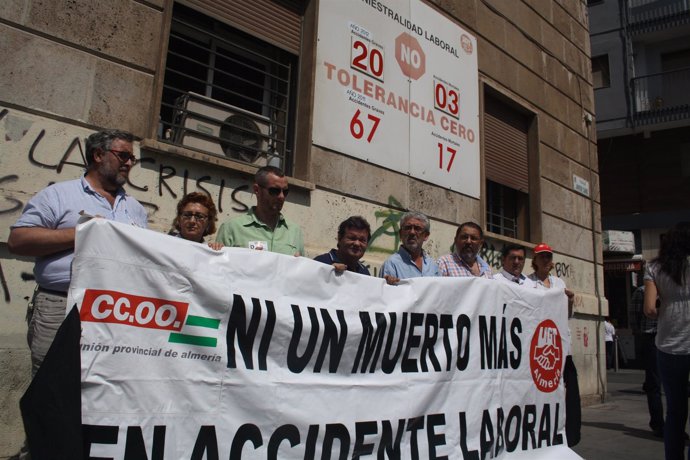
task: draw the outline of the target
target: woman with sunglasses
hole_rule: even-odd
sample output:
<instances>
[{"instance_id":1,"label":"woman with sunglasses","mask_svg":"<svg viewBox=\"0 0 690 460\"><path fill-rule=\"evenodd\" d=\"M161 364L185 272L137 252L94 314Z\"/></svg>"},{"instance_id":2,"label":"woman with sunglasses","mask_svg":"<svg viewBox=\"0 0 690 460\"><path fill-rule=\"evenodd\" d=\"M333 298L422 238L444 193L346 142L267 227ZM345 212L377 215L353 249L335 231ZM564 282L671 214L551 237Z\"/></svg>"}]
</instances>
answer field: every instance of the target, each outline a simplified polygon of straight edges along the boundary
<instances>
[{"instance_id":1,"label":"woman with sunglasses","mask_svg":"<svg viewBox=\"0 0 690 460\"><path fill-rule=\"evenodd\" d=\"M667 404L666 420L663 429L665 453L666 460L681 460L685 458L685 426L688 419L688 379L690 372L690 222L684 222L676 225L662 237L658 256L647 265L644 280L644 314L651 319L657 319L657 332L655 341L657 349L657 363ZM690 447L686 453L690 459ZM657 308L657 295L660 303Z\"/></svg>"},{"instance_id":2,"label":"woman with sunglasses","mask_svg":"<svg viewBox=\"0 0 690 460\"><path fill-rule=\"evenodd\" d=\"M210 196L203 193L193 192L184 196L177 204L177 214L173 222L173 229L170 233L185 239L200 243L204 243L204 237L216 232L217 211L214 203ZM209 242L208 246L216 250L220 250L224 244L217 242Z\"/></svg>"}]
</instances>

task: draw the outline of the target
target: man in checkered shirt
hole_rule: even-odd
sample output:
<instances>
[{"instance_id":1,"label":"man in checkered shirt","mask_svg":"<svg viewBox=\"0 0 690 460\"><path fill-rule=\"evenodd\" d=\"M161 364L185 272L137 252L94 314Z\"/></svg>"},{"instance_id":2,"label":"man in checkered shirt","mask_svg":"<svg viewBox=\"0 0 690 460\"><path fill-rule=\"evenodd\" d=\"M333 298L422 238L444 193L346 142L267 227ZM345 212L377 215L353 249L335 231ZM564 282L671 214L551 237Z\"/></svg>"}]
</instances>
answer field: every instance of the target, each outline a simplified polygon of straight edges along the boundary
<instances>
[{"instance_id":1,"label":"man in checkered shirt","mask_svg":"<svg viewBox=\"0 0 690 460\"><path fill-rule=\"evenodd\" d=\"M464 277L483 277L489 279L493 279L492 271L489 265L479 256L479 252L483 246L484 242L484 237L483 232L480 226L473 222L465 222L459 226L456 232L454 244L454 252L440 257L438 261L439 273L441 276Z\"/></svg>"}]
</instances>

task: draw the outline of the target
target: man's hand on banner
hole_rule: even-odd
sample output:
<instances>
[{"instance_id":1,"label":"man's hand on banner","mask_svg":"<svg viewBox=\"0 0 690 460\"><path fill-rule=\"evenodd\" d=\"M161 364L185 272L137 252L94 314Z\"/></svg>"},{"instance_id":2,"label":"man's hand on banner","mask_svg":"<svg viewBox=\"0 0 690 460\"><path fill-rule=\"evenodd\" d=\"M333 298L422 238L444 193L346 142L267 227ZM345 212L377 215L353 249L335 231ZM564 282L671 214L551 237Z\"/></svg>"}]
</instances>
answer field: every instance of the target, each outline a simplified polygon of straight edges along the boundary
<instances>
[{"instance_id":1,"label":"man's hand on banner","mask_svg":"<svg viewBox=\"0 0 690 460\"><path fill-rule=\"evenodd\" d=\"M392 285L397 285L399 282L400 280L401 279L391 275L384 275L384 279L386 280L387 284Z\"/></svg>"},{"instance_id":2,"label":"man's hand on banner","mask_svg":"<svg viewBox=\"0 0 690 460\"><path fill-rule=\"evenodd\" d=\"M347 265L342 263L332 263L333 268L334 266L335 271L339 273L339 274L345 272L347 269Z\"/></svg>"},{"instance_id":3,"label":"man's hand on banner","mask_svg":"<svg viewBox=\"0 0 690 460\"><path fill-rule=\"evenodd\" d=\"M208 245L211 248L218 251L219 250L221 250L224 246L222 243L218 242L209 242Z\"/></svg>"},{"instance_id":4,"label":"man's hand on banner","mask_svg":"<svg viewBox=\"0 0 690 460\"><path fill-rule=\"evenodd\" d=\"M80 217L78 220L78 224L81 224L86 222L94 218L104 218L103 216L99 215L91 215L83 210L82 209L79 213Z\"/></svg>"}]
</instances>

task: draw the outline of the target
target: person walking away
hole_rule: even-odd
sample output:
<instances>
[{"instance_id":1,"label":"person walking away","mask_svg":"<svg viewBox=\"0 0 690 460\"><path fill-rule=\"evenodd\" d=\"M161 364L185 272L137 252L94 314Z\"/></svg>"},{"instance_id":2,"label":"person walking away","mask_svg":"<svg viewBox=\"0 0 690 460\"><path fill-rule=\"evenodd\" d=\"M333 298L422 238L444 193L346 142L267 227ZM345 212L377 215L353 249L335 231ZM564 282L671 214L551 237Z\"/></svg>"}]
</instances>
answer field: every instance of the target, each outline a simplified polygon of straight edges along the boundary
<instances>
[{"instance_id":1,"label":"person walking away","mask_svg":"<svg viewBox=\"0 0 690 460\"><path fill-rule=\"evenodd\" d=\"M688 419L688 379L690 375L690 272L688 268L690 256L690 222L684 222L676 225L662 237L658 256L647 265L644 282L645 287L644 308L645 315L652 319L657 319L657 329L656 342L658 366L666 399L667 413L664 428L664 447L666 460L682 460L684 456L685 444L684 440L685 426ZM690 459L690 447L686 453ZM660 302L657 308L657 295Z\"/></svg>"}]
</instances>

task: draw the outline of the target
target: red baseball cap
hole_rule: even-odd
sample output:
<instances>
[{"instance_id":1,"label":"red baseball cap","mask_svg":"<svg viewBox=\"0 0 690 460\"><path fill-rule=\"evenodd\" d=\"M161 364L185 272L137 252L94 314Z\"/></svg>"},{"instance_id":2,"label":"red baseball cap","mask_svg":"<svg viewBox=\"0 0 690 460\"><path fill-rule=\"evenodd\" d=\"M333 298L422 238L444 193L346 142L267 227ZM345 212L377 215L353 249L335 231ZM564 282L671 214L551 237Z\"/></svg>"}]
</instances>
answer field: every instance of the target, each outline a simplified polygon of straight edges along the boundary
<instances>
[{"instance_id":1,"label":"red baseball cap","mask_svg":"<svg viewBox=\"0 0 690 460\"><path fill-rule=\"evenodd\" d=\"M543 253L553 253L553 251L551 247L545 243L540 243L534 247L533 252L534 254Z\"/></svg>"}]
</instances>

